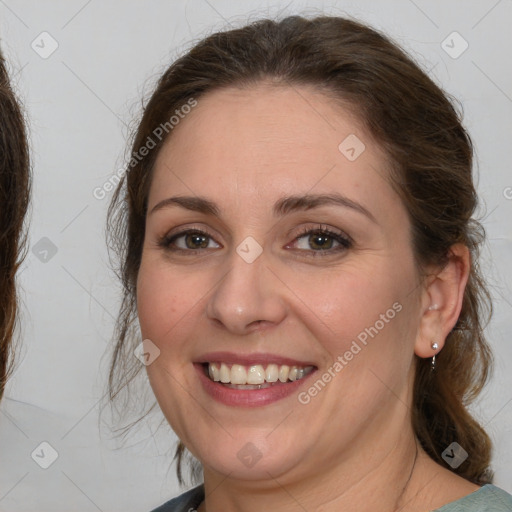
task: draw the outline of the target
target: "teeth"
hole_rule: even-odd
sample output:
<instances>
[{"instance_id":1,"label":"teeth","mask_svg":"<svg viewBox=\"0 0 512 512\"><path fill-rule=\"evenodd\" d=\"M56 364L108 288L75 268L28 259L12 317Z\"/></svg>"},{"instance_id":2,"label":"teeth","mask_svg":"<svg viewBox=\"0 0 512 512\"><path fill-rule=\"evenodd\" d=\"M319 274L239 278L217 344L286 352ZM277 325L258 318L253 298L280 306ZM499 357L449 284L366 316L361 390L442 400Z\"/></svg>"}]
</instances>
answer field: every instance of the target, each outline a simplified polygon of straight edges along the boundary
<instances>
[{"instance_id":1,"label":"teeth","mask_svg":"<svg viewBox=\"0 0 512 512\"><path fill-rule=\"evenodd\" d=\"M251 366L247 372L247 384L262 384L265 380L265 371L262 365L255 365Z\"/></svg>"},{"instance_id":2,"label":"teeth","mask_svg":"<svg viewBox=\"0 0 512 512\"><path fill-rule=\"evenodd\" d=\"M208 374L211 380L226 384L246 386L244 389L258 389L261 387L269 387L263 384L277 382L278 380L283 383L290 381L300 380L311 372L315 368L312 366L304 367L270 364L266 367L258 364L247 367L237 364L230 365L231 367L224 363L208 363Z\"/></svg>"},{"instance_id":3,"label":"teeth","mask_svg":"<svg viewBox=\"0 0 512 512\"><path fill-rule=\"evenodd\" d=\"M234 364L231 369L231 384L247 384L247 372L244 366Z\"/></svg>"},{"instance_id":4,"label":"teeth","mask_svg":"<svg viewBox=\"0 0 512 512\"><path fill-rule=\"evenodd\" d=\"M229 368L226 364L222 363L220 367L219 375L220 377L220 382L225 383L230 383L231 381L231 372Z\"/></svg>"},{"instance_id":5,"label":"teeth","mask_svg":"<svg viewBox=\"0 0 512 512\"><path fill-rule=\"evenodd\" d=\"M214 364L210 364L208 370L210 379L217 382L220 381L220 369Z\"/></svg>"},{"instance_id":6,"label":"teeth","mask_svg":"<svg viewBox=\"0 0 512 512\"><path fill-rule=\"evenodd\" d=\"M266 369L265 374L265 380L268 382L277 382L279 375L279 369L278 365L274 364L269 364Z\"/></svg>"}]
</instances>

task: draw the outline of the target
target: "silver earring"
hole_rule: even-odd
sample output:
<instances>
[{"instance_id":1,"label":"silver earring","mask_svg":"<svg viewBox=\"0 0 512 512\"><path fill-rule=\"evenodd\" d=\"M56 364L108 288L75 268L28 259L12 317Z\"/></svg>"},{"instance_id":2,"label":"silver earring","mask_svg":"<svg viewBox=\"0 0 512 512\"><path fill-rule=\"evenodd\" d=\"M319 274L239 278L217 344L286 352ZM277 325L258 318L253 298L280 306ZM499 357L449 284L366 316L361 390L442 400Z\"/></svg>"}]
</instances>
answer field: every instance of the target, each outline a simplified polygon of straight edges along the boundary
<instances>
[{"instance_id":1,"label":"silver earring","mask_svg":"<svg viewBox=\"0 0 512 512\"><path fill-rule=\"evenodd\" d=\"M434 354L434 355L431 362L431 372L435 372L436 368L435 369L435 364L436 354ZM431 345L431 346L434 351L438 349L438 347L439 347L437 342L433 342Z\"/></svg>"}]
</instances>

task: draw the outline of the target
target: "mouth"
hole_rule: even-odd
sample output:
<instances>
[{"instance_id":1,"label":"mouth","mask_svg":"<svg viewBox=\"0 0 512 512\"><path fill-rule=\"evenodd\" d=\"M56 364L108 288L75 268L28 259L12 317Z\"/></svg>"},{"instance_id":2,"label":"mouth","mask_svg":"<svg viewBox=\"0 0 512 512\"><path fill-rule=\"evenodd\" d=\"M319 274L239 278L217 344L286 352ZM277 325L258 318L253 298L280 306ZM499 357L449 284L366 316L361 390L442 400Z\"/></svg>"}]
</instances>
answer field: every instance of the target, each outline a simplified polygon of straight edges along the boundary
<instances>
[{"instance_id":1,"label":"mouth","mask_svg":"<svg viewBox=\"0 0 512 512\"><path fill-rule=\"evenodd\" d=\"M222 384L231 389L244 389L249 390L262 389L266 389L278 383L283 383L294 382L302 379L311 373L316 368L313 366L280 365L272 363L266 365L258 364L248 365L221 363L203 363L203 369L205 374L210 380Z\"/></svg>"},{"instance_id":2,"label":"mouth","mask_svg":"<svg viewBox=\"0 0 512 512\"><path fill-rule=\"evenodd\" d=\"M269 355L257 354L250 356L236 356L225 353L218 353L194 363L204 388L211 397L226 405L237 406L260 406L269 404L294 393L297 389L312 374L318 369L315 365Z\"/></svg>"}]
</instances>

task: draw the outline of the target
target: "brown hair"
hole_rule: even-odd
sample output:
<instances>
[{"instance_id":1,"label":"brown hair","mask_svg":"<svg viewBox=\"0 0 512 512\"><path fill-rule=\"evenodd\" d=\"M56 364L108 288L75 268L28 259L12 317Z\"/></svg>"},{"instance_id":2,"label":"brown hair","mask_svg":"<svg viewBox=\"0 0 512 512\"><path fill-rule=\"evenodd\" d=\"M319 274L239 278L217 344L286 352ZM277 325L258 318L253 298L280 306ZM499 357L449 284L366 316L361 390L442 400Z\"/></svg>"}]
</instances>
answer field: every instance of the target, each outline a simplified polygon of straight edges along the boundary
<instances>
[{"instance_id":1,"label":"brown hair","mask_svg":"<svg viewBox=\"0 0 512 512\"><path fill-rule=\"evenodd\" d=\"M25 240L23 224L29 202L30 190L30 177L29 158L24 120L20 107L10 85L3 57L0 52L0 394L2 398L6 381L12 370L14 360L12 342L17 319L17 295L15 278L17 270L24 256Z\"/></svg>"},{"instance_id":2,"label":"brown hair","mask_svg":"<svg viewBox=\"0 0 512 512\"><path fill-rule=\"evenodd\" d=\"M393 163L390 179L408 210L412 225L414 251L421 276L427 265L444 266L452 244L462 243L470 248L472 262L460 317L437 358L437 373L430 373L430 360L417 357L412 416L414 431L421 444L431 458L445 465L440 454L455 440L470 454L465 462L452 471L477 484L492 483L490 468L491 444L489 437L467 409L486 383L490 373L492 358L482 330L492 311L490 297L478 267L478 248L484 240L484 229L473 217L477 204L477 197L472 178L473 143L461 123L462 116L449 98L404 51L384 35L358 22L338 17L319 17L312 19L294 16L279 21L261 20L241 28L213 34L200 42L170 66L160 79L145 109L133 141L132 154L137 154L155 128L166 122L174 111L190 99L226 86L248 87L268 79L283 85L312 85L353 107L366 128L384 149ZM118 188L110 206L110 241L121 257L120 275L124 288L124 297L117 325L117 337L109 380L110 396L113 400L141 369L132 355L136 339L136 282L143 246L147 201L153 165L165 138L143 159L131 163L125 179ZM178 459L178 476L181 482L181 462L186 449L180 442L176 455Z\"/></svg>"}]
</instances>

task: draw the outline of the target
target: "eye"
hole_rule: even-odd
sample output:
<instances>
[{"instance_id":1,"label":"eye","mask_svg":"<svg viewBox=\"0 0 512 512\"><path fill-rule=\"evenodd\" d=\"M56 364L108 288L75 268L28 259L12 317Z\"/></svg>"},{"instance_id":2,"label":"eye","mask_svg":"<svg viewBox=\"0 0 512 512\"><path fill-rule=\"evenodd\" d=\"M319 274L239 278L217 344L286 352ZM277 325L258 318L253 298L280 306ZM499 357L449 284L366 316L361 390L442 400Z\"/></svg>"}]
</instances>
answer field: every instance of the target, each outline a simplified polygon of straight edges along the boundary
<instances>
[{"instance_id":1,"label":"eye","mask_svg":"<svg viewBox=\"0 0 512 512\"><path fill-rule=\"evenodd\" d=\"M284 248L298 249L302 253L312 256L326 256L351 248L353 243L350 237L340 232L336 232L321 225L315 228L307 227L295 238L293 242ZM159 245L169 252L193 254L207 250L221 248L222 246L213 240L210 234L198 228L191 228L177 233L173 233L166 235L159 241Z\"/></svg>"},{"instance_id":2,"label":"eye","mask_svg":"<svg viewBox=\"0 0 512 512\"><path fill-rule=\"evenodd\" d=\"M222 247L215 242L208 233L199 229L189 229L178 233L164 236L159 243L159 245L170 251L177 252L193 252L199 250L217 248Z\"/></svg>"},{"instance_id":3,"label":"eye","mask_svg":"<svg viewBox=\"0 0 512 512\"><path fill-rule=\"evenodd\" d=\"M323 256L348 249L352 246L353 242L348 236L341 233L333 231L323 226L313 229L309 228L305 228L299 236L295 238L294 243L295 247L302 251L308 251L310 256Z\"/></svg>"}]
</instances>

